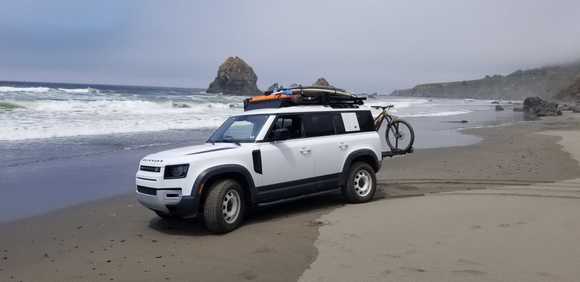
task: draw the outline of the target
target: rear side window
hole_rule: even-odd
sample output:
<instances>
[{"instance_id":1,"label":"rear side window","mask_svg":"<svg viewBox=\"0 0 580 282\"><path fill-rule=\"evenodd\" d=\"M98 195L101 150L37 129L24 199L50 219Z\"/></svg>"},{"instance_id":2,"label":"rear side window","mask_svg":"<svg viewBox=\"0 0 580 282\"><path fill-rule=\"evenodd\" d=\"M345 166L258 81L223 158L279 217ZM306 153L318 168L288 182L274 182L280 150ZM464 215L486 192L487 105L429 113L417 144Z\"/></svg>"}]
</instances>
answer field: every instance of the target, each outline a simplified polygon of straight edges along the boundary
<instances>
[{"instance_id":1,"label":"rear side window","mask_svg":"<svg viewBox=\"0 0 580 282\"><path fill-rule=\"evenodd\" d=\"M355 112L341 112L338 117L337 126L337 133L341 134L344 133L355 132L374 131L374 120L370 111L357 111Z\"/></svg>"},{"instance_id":2,"label":"rear side window","mask_svg":"<svg viewBox=\"0 0 580 282\"><path fill-rule=\"evenodd\" d=\"M315 137L320 136L335 135L335 123L337 114L333 112L320 112L318 113L310 113L304 114L304 128L306 137Z\"/></svg>"},{"instance_id":3,"label":"rear side window","mask_svg":"<svg viewBox=\"0 0 580 282\"><path fill-rule=\"evenodd\" d=\"M362 131L373 131L375 130L374 125L374 120L370 111L357 111L357 117L359 121L360 129Z\"/></svg>"}]
</instances>

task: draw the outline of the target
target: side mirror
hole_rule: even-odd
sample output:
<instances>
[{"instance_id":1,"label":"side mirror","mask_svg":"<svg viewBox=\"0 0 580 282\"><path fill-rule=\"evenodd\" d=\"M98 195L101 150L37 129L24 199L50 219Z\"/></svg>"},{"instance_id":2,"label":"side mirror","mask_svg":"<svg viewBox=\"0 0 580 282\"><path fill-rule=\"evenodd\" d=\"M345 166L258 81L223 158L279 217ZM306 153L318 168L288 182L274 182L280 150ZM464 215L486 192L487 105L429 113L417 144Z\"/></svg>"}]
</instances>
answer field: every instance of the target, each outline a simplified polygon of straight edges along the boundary
<instances>
[{"instance_id":1,"label":"side mirror","mask_svg":"<svg viewBox=\"0 0 580 282\"><path fill-rule=\"evenodd\" d=\"M290 136L289 130L286 128L278 128L280 129L275 129L272 136L274 141L287 140Z\"/></svg>"}]
</instances>

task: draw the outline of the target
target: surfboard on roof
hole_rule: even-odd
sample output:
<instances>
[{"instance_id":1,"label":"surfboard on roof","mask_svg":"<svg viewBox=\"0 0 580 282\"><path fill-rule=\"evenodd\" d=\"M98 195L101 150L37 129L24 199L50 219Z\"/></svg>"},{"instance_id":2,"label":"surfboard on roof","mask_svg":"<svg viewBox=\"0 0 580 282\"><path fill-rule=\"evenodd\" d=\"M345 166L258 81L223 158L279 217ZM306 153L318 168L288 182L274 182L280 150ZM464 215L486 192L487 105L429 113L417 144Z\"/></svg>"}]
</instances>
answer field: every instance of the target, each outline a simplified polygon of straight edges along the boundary
<instances>
[{"instance_id":1,"label":"surfboard on roof","mask_svg":"<svg viewBox=\"0 0 580 282\"><path fill-rule=\"evenodd\" d=\"M364 98L356 96L346 90L332 87L316 86L297 86L299 87L284 88L266 92L262 95L255 96L244 100L244 107L245 111L254 109L305 105L325 105L346 107L350 105L350 107L363 104Z\"/></svg>"}]
</instances>

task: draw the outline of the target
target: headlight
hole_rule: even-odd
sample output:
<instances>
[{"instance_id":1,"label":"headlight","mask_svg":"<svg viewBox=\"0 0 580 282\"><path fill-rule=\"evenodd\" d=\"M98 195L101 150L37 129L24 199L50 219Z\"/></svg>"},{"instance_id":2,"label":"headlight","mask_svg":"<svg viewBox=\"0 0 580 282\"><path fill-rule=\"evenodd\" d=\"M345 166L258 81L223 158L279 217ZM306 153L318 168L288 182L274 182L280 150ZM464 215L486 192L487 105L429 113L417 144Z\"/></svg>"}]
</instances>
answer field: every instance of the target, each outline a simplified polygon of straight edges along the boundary
<instances>
[{"instance_id":1,"label":"headlight","mask_svg":"<svg viewBox=\"0 0 580 282\"><path fill-rule=\"evenodd\" d=\"M165 167L164 178L167 179L174 179L185 178L187 174L189 168L189 164L183 164L179 165L170 165Z\"/></svg>"}]
</instances>

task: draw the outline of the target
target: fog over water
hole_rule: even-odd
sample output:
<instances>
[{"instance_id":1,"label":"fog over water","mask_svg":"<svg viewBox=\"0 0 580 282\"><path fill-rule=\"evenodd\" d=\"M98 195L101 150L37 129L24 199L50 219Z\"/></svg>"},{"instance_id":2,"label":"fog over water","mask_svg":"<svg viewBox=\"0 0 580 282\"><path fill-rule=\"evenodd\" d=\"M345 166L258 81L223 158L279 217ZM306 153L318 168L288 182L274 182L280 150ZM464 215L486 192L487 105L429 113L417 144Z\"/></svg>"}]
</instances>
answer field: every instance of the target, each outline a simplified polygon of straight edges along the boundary
<instances>
[{"instance_id":1,"label":"fog over water","mask_svg":"<svg viewBox=\"0 0 580 282\"><path fill-rule=\"evenodd\" d=\"M580 58L579 1L523 1L488 1L304 1L120 1L108 0L91 2L67 0L43 1L5 0L0 11L0 80L53 81L198 87L206 87L215 74L217 67L227 56L239 55L253 66L259 77L259 86L263 88L275 81L309 83L322 75L339 86L357 91L389 91L423 82L470 79L496 73L508 73L517 69L569 61Z\"/></svg>"}]
</instances>

